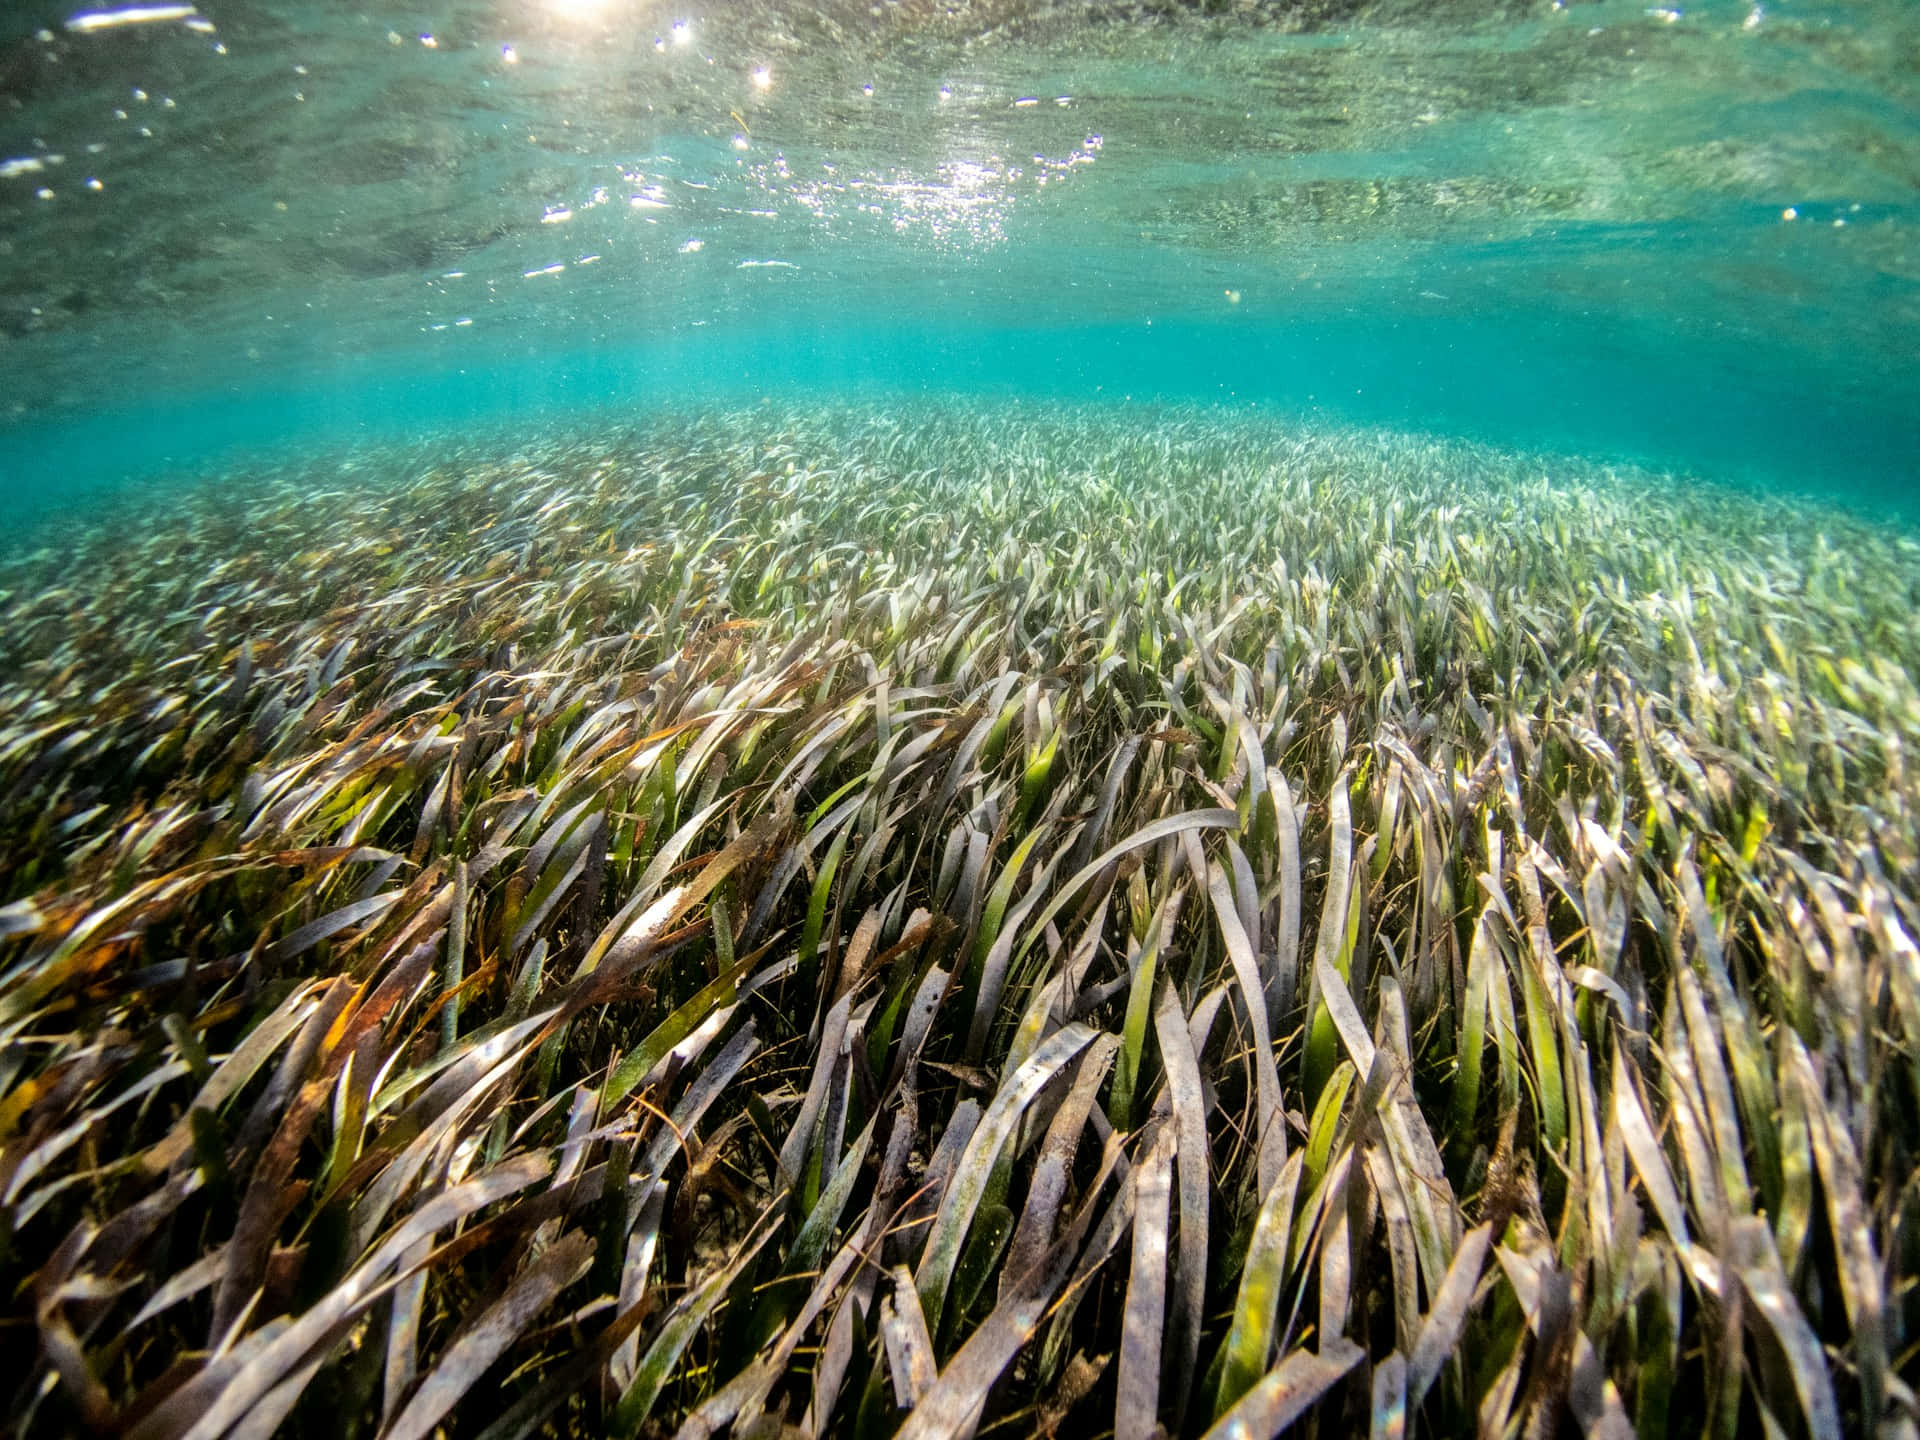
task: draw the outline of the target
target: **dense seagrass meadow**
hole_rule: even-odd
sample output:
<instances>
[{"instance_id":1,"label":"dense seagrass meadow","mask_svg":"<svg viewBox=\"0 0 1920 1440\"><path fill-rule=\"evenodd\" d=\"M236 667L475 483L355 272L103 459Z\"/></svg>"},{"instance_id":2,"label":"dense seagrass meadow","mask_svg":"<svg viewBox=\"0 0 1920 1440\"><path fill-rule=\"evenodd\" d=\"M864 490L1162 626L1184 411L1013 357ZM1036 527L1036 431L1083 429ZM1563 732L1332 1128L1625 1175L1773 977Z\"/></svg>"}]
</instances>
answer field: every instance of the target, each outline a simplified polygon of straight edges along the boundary
<instances>
[{"instance_id":1,"label":"dense seagrass meadow","mask_svg":"<svg viewBox=\"0 0 1920 1440\"><path fill-rule=\"evenodd\" d=\"M941 407L820 413L760 409L361 455L153 494L0 567L0 1245L9 1426L22 1436L562 1436L1359 1435L1915 1436L1920 1343L1920 545L1891 528L1798 502L1405 436L1291 426L1222 412Z\"/></svg>"}]
</instances>

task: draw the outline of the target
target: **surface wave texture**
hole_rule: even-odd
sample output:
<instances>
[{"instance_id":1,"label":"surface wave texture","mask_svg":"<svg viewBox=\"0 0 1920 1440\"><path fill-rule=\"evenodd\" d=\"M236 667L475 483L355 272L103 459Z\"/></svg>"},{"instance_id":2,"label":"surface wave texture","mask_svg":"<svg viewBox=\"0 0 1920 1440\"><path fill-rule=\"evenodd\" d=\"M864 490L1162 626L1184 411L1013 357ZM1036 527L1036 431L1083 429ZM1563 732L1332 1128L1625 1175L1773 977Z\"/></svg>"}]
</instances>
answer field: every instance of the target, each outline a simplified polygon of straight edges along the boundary
<instances>
[{"instance_id":1,"label":"surface wave texture","mask_svg":"<svg viewBox=\"0 0 1920 1440\"><path fill-rule=\"evenodd\" d=\"M7 1432L25 1437L712 1437L1835 1436L1920 1436L1920 538L1914 530L1920 23L1906 4L1034 3L643 6L624 0L450 0L410 13L213 0L74 12L25 3L0 22L0 720L0 1295Z\"/></svg>"}]
</instances>

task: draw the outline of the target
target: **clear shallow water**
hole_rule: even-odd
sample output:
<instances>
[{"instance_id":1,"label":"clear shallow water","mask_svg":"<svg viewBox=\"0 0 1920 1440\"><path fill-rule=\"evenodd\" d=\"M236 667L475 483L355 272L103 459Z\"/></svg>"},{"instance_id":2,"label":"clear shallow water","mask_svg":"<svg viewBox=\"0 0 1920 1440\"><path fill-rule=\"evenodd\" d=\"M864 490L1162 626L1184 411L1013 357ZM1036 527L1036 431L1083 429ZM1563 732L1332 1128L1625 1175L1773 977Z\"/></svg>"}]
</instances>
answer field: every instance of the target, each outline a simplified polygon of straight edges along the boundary
<instances>
[{"instance_id":1,"label":"clear shallow water","mask_svg":"<svg viewBox=\"0 0 1920 1440\"><path fill-rule=\"evenodd\" d=\"M1908 511L1920 438L1920 250L1912 238L1920 163L1920 17L1906 4L1641 4L661 5L595 0L430 5L380 15L241 0L180 13L17 6L0 34L0 466L14 504L56 509L99 486L156 482L251 451L334 445L581 408L929 391L1085 400L1199 398L1636 463L1765 487L1824 491L1876 511Z\"/></svg>"},{"instance_id":2,"label":"clear shallow water","mask_svg":"<svg viewBox=\"0 0 1920 1440\"><path fill-rule=\"evenodd\" d=\"M1915 531L1919 7L1879 4L1366 3L510 0L397 7L158 1L137 12L17 4L0 17L0 671L0 1284L41 1343L7 1408L18 1432L383 1433L474 1432L548 1396L564 1433L613 1433L739 1394L733 1360L774 1360L765 1412L880 1434L935 1346L973 1330L909 1421L994 1406L988 1428L1197 1433L1229 1404L1311 1405L1296 1362L1354 1365L1321 1429L1412 1411L1425 1434L1564 1428L1713 1433L1912 1434L1920 1213L1911 1181L1920 1015L1920 532ZM1158 1113L1110 1209L1077 1136L1099 1089L1115 1136ZM477 1187L507 1198L388 1295L391 1267ZM1057 1317L1010 1374L978 1360L1031 1318ZM760 1200L810 1216L770 1245ZM1725 1343L1731 1280L1756 1349Z\"/></svg>"}]
</instances>

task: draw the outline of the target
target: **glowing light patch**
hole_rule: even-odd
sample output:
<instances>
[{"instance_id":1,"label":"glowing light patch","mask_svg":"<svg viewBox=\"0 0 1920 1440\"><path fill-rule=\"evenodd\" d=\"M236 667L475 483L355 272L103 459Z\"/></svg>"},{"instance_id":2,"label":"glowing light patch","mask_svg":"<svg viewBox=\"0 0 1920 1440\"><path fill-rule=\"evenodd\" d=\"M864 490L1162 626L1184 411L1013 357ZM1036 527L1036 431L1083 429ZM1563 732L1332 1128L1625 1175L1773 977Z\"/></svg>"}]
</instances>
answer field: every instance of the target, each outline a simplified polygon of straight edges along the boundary
<instances>
[{"instance_id":1,"label":"glowing light patch","mask_svg":"<svg viewBox=\"0 0 1920 1440\"><path fill-rule=\"evenodd\" d=\"M79 33L86 33L128 25L186 20L197 15L196 6L181 4L163 5L129 6L118 10L81 12L68 18L64 25L68 30Z\"/></svg>"}]
</instances>

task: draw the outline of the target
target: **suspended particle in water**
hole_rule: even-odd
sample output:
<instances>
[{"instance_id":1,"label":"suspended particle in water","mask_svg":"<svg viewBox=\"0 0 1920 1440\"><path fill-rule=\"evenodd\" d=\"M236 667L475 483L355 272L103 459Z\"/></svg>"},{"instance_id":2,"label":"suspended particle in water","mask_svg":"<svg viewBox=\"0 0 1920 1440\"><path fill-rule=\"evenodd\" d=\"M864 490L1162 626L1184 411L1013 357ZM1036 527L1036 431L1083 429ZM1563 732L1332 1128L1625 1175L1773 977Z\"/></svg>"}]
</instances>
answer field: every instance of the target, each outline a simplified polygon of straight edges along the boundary
<instances>
[{"instance_id":1,"label":"suspended particle in water","mask_svg":"<svg viewBox=\"0 0 1920 1440\"><path fill-rule=\"evenodd\" d=\"M1243 296L1239 290L1231 288L1224 289L1224 295L1228 303L1236 306L1240 304Z\"/></svg>"}]
</instances>

